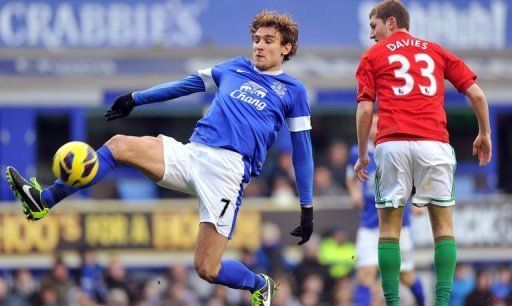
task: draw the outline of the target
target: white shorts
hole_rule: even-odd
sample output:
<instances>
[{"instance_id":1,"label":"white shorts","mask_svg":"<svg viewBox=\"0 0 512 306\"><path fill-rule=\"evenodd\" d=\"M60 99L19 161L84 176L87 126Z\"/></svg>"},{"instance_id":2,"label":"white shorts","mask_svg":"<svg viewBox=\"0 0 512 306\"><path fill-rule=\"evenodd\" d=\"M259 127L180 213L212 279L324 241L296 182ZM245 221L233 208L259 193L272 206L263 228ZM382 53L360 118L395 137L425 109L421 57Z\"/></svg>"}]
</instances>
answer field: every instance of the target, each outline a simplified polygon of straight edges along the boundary
<instances>
[{"instance_id":1,"label":"white shorts","mask_svg":"<svg viewBox=\"0 0 512 306\"><path fill-rule=\"evenodd\" d=\"M375 195L377 208L404 206L411 195L413 184L416 188L416 192L411 202L417 206L424 206L430 203L441 206L450 206L455 204L454 195L454 173L456 166L455 152L449 144L436 141L389 141L377 145L375 150L374 157L377 168L375 176Z\"/></svg>"},{"instance_id":2,"label":"white shorts","mask_svg":"<svg viewBox=\"0 0 512 306\"><path fill-rule=\"evenodd\" d=\"M185 145L170 137L158 135L163 140L165 169L164 178L157 184L162 187L179 191L199 197L199 212L200 222L212 223L220 234L230 239L236 224L237 215L241 204L244 185L243 181L245 169L242 155L233 151L208 146L194 142Z\"/></svg>"},{"instance_id":3,"label":"white shorts","mask_svg":"<svg viewBox=\"0 0 512 306\"><path fill-rule=\"evenodd\" d=\"M379 228L368 228L360 227L357 232L356 245L357 259L356 264L357 268L368 266L378 266L378 252ZM401 264L400 271L410 271L414 269L413 252L413 243L411 235L411 231L409 227L403 227L401 231L400 240L400 244Z\"/></svg>"}]
</instances>

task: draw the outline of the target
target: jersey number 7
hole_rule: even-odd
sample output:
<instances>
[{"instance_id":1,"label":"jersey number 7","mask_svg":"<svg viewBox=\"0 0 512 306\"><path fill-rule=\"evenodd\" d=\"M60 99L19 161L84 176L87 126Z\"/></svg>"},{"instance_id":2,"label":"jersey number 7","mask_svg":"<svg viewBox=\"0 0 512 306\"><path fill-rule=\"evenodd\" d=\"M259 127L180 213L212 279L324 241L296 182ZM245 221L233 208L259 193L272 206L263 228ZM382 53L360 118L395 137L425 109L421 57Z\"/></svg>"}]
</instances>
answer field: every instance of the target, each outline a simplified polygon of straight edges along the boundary
<instances>
[{"instance_id":1,"label":"jersey number 7","mask_svg":"<svg viewBox=\"0 0 512 306\"><path fill-rule=\"evenodd\" d=\"M230 200L226 199L222 198L224 199L220 199L222 200L220 201L225 203L225 205L219 217L220 218L222 218L224 215L230 203Z\"/></svg>"},{"instance_id":2,"label":"jersey number 7","mask_svg":"<svg viewBox=\"0 0 512 306\"><path fill-rule=\"evenodd\" d=\"M393 54L388 57L389 64L396 62L400 62L401 67L394 70L395 77L405 80L405 85L401 86L392 86L393 91L396 96L403 96L409 94L413 90L414 84L414 79L409 72L411 65L409 61L405 56L398 54ZM422 53L414 54L415 63L426 62L426 68L420 68L421 75L429 79L431 84L427 86L418 84L421 93L426 96L435 96L437 89L437 85L436 80L433 74L435 67L434 61L428 54Z\"/></svg>"}]
</instances>

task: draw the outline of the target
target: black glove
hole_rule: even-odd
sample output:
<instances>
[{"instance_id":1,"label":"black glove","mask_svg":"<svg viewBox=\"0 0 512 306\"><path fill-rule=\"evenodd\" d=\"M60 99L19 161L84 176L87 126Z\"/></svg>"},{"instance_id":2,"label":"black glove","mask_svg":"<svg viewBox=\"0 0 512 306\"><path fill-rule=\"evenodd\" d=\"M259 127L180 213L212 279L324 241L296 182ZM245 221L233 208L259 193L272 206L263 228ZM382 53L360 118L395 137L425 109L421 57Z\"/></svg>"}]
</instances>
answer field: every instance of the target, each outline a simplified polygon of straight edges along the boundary
<instances>
[{"instance_id":1,"label":"black glove","mask_svg":"<svg viewBox=\"0 0 512 306\"><path fill-rule=\"evenodd\" d=\"M132 93L127 94L116 97L113 104L110 109L105 112L104 116L108 122L117 119L128 116L133 109L136 105L134 99L133 101Z\"/></svg>"},{"instance_id":2,"label":"black glove","mask_svg":"<svg viewBox=\"0 0 512 306\"><path fill-rule=\"evenodd\" d=\"M313 208L311 207L301 207L300 223L301 224L289 233L293 236L300 237L303 239L297 243L299 244L297 245L301 245L305 243L309 240L311 235L313 231Z\"/></svg>"}]
</instances>

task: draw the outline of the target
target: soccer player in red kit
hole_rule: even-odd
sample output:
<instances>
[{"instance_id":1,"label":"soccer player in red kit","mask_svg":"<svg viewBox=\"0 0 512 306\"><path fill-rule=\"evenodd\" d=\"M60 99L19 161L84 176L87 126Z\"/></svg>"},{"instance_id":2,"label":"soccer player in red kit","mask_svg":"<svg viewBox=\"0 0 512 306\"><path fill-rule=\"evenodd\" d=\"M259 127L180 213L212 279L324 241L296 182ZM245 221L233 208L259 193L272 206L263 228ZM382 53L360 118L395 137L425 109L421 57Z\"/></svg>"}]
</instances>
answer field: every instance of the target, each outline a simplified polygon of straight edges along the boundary
<instances>
[{"instance_id":1,"label":"soccer player in red kit","mask_svg":"<svg viewBox=\"0 0 512 306\"><path fill-rule=\"evenodd\" d=\"M365 168L369 162L368 151L368 137L372 120L373 104L377 99L379 120L374 157L377 167L375 178L376 190L376 205L379 215L379 237L378 258L382 286L387 305L399 305L399 271L401 262L399 244L403 209L414 186L417 190L411 202L417 206L427 206L435 242L435 253L434 260L436 273L435 306L448 305L456 262L456 247L452 223L454 199L453 192L454 171L456 163L454 150L449 143L444 106L444 79L450 81L457 90L467 96L477 117L479 130L473 145L473 154L478 156L480 166L487 165L491 159L491 149L490 128L487 101L481 89L476 83L476 76L461 59L432 42L417 38L408 33L409 25L409 13L399 0L386 0L376 5L369 14L371 31L370 38L377 42L364 53L356 73L358 84L356 124L359 150L355 170L360 179L369 180Z\"/></svg>"}]
</instances>

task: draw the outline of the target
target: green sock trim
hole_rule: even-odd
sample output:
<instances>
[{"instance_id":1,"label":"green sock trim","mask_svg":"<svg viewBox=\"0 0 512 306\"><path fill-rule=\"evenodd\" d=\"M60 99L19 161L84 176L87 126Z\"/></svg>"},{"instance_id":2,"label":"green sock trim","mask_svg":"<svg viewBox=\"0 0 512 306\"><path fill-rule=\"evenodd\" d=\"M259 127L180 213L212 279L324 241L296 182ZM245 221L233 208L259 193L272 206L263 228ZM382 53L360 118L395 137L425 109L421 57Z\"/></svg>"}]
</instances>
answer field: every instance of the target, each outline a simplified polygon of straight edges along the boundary
<instances>
[{"instance_id":1,"label":"green sock trim","mask_svg":"<svg viewBox=\"0 0 512 306\"><path fill-rule=\"evenodd\" d=\"M441 236L436 238L435 239L435 244L439 243L445 240L450 240L455 241L455 238L452 236Z\"/></svg>"},{"instance_id":2,"label":"green sock trim","mask_svg":"<svg viewBox=\"0 0 512 306\"><path fill-rule=\"evenodd\" d=\"M448 306L453 284L454 273L457 257L456 259L457 249L456 244L452 236L451 239L443 239L436 243L434 260L435 264L436 282L435 290L436 294L436 299L435 306ZM443 237L449 237L448 235Z\"/></svg>"},{"instance_id":3,"label":"green sock trim","mask_svg":"<svg viewBox=\"0 0 512 306\"><path fill-rule=\"evenodd\" d=\"M399 242L380 242L378 245L378 260L381 279L381 283L385 299L386 299L386 305L391 306L400 305L399 300L399 275L401 262Z\"/></svg>"},{"instance_id":4,"label":"green sock trim","mask_svg":"<svg viewBox=\"0 0 512 306\"><path fill-rule=\"evenodd\" d=\"M397 244L399 243L399 239L397 238L385 237L381 237L378 242L379 244L384 243L397 243Z\"/></svg>"}]
</instances>

